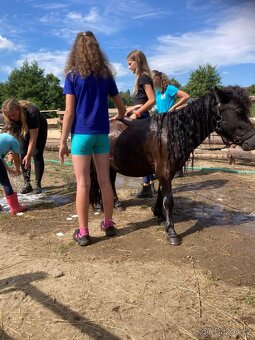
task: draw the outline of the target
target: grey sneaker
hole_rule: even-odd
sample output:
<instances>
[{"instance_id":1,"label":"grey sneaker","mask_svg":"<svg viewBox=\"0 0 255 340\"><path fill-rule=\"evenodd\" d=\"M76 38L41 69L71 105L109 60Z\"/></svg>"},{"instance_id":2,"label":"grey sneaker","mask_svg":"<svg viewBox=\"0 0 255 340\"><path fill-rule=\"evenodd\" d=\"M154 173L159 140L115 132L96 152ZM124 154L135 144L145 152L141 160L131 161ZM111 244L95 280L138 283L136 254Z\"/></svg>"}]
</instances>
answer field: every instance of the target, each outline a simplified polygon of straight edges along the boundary
<instances>
[{"instance_id":1,"label":"grey sneaker","mask_svg":"<svg viewBox=\"0 0 255 340\"><path fill-rule=\"evenodd\" d=\"M42 188L41 187L37 185L37 187L36 185L33 192L35 193L33 194L41 194L42 192Z\"/></svg>"},{"instance_id":2,"label":"grey sneaker","mask_svg":"<svg viewBox=\"0 0 255 340\"><path fill-rule=\"evenodd\" d=\"M117 234L117 230L115 226L115 223L113 222L111 222L111 224L107 226L106 227L103 220L100 224L100 227L102 231L104 231L106 236L111 237L115 236Z\"/></svg>"},{"instance_id":3,"label":"grey sneaker","mask_svg":"<svg viewBox=\"0 0 255 340\"><path fill-rule=\"evenodd\" d=\"M81 246L89 246L87 245L91 244L91 239L89 235L86 235L80 236L80 230L78 229L77 228L74 232L73 236L73 240L74 240Z\"/></svg>"}]
</instances>

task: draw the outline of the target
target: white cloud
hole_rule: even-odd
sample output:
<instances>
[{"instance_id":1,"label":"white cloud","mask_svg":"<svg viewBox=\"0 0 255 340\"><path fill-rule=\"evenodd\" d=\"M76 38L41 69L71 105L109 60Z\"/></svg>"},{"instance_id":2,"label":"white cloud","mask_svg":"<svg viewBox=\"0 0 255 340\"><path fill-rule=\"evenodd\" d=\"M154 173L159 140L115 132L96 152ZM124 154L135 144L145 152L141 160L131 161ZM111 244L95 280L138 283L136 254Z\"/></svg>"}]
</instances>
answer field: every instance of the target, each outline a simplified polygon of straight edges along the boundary
<instances>
[{"instance_id":1,"label":"white cloud","mask_svg":"<svg viewBox=\"0 0 255 340\"><path fill-rule=\"evenodd\" d=\"M85 21L93 23L96 23L98 19L99 21L100 17L96 9L97 8L93 8L89 11L91 12L86 16L84 17Z\"/></svg>"},{"instance_id":2,"label":"white cloud","mask_svg":"<svg viewBox=\"0 0 255 340\"><path fill-rule=\"evenodd\" d=\"M191 33L186 33L180 36L175 36L170 34L158 37L158 45L155 49L155 54L149 60L151 67L159 69L166 72L170 70L171 74L179 74L188 72L206 63L211 63L212 65L225 66L248 63L255 63L255 22L254 18L255 8L255 3L249 3L238 8L234 7L228 13L222 13L222 19L214 29Z\"/></svg>"},{"instance_id":3,"label":"white cloud","mask_svg":"<svg viewBox=\"0 0 255 340\"><path fill-rule=\"evenodd\" d=\"M65 30L72 30L80 31L80 27L85 27L85 30L90 30L94 32L100 32L106 34L112 34L118 32L121 26L121 22L118 19L111 16L106 16L96 8L94 7L90 9L88 14L83 16L80 12L69 12L66 16L66 20L70 21L69 22L69 27Z\"/></svg>"},{"instance_id":4,"label":"white cloud","mask_svg":"<svg viewBox=\"0 0 255 340\"><path fill-rule=\"evenodd\" d=\"M111 64L116 72L117 76L119 77L126 76L129 72L130 74L130 72L127 67L125 67L120 63L112 62Z\"/></svg>"},{"instance_id":5,"label":"white cloud","mask_svg":"<svg viewBox=\"0 0 255 340\"><path fill-rule=\"evenodd\" d=\"M24 62L24 61L28 61L30 63L34 61L38 63L39 68L44 69L44 73L45 75L51 73L52 73L61 80L63 80L64 74L64 69L67 57L68 52L58 51L54 51L54 53L42 50L35 53L31 53L25 54L16 62L16 67L21 67Z\"/></svg>"},{"instance_id":6,"label":"white cloud","mask_svg":"<svg viewBox=\"0 0 255 340\"><path fill-rule=\"evenodd\" d=\"M6 65L2 65L0 69L1 69L1 72L8 74L12 72L13 68L10 66Z\"/></svg>"},{"instance_id":7,"label":"white cloud","mask_svg":"<svg viewBox=\"0 0 255 340\"><path fill-rule=\"evenodd\" d=\"M8 49L15 50L15 46L14 45L11 41L0 35L0 50L1 48L4 49Z\"/></svg>"},{"instance_id":8,"label":"white cloud","mask_svg":"<svg viewBox=\"0 0 255 340\"><path fill-rule=\"evenodd\" d=\"M81 20L82 18L81 14L76 12L69 12L67 15L67 19L74 20Z\"/></svg>"},{"instance_id":9,"label":"white cloud","mask_svg":"<svg viewBox=\"0 0 255 340\"><path fill-rule=\"evenodd\" d=\"M160 13L161 14L163 15L164 14L160 12L156 12L155 11L151 12L143 13L139 15L133 16L133 19L142 19L151 18L158 17Z\"/></svg>"},{"instance_id":10,"label":"white cloud","mask_svg":"<svg viewBox=\"0 0 255 340\"><path fill-rule=\"evenodd\" d=\"M132 4L113 0L96 4L83 14L83 12L77 11L71 11L61 15L56 18L56 13L50 13L40 19L43 22L49 24L53 22L58 23L59 31L64 32L61 36L69 38L71 32L77 32L83 30L90 30L96 33L101 33L109 35L125 30L132 20L136 22L144 18L144 20L165 15L161 10L156 10L152 8L146 3L133 1ZM63 25L63 21L68 24L62 30Z\"/></svg>"},{"instance_id":11,"label":"white cloud","mask_svg":"<svg viewBox=\"0 0 255 340\"><path fill-rule=\"evenodd\" d=\"M46 3L44 2L40 4L37 3L33 5L35 8L39 8L45 11L50 10L56 10L54 11L59 10L65 8L69 5L68 4L58 3L57 2L53 3Z\"/></svg>"}]
</instances>

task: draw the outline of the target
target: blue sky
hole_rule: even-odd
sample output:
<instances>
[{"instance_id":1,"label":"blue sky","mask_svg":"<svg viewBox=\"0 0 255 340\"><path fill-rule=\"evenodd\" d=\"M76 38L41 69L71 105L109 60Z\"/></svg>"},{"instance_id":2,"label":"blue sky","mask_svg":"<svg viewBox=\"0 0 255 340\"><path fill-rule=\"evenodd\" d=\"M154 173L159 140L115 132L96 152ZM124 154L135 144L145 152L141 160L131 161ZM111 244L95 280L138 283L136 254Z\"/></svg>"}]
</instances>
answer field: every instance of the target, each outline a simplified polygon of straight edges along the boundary
<instances>
[{"instance_id":1,"label":"blue sky","mask_svg":"<svg viewBox=\"0 0 255 340\"><path fill-rule=\"evenodd\" d=\"M177 79L182 85L186 84L192 71L196 70L199 65L210 63L216 67L221 76L223 85L233 85L248 86L255 83L255 1L215 0L188 0L184 1L162 0L131 0L127 1L117 0L68 0L64 1L14 0L2 0L0 16L0 82L5 82L8 78L9 73L15 68L19 68L26 59L29 63L36 60L40 68L44 69L45 74L52 73L60 79L62 86L63 82L63 71L67 56L77 32L89 30L94 32L102 48L117 72L116 81L120 90L133 89L134 81L134 75L128 70L126 58L127 54L134 49L141 49L147 57L151 69L158 69Z\"/></svg>"}]
</instances>

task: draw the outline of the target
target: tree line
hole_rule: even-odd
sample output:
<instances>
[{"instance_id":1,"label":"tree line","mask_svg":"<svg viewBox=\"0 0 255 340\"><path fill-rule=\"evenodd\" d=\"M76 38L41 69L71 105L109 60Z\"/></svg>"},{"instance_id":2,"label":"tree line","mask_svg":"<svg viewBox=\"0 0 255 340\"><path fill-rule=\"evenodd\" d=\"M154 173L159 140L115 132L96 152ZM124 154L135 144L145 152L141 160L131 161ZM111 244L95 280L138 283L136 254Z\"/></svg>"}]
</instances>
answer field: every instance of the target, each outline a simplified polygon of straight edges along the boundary
<instances>
[{"instance_id":1,"label":"tree line","mask_svg":"<svg viewBox=\"0 0 255 340\"><path fill-rule=\"evenodd\" d=\"M57 109L64 110L65 104L65 98L63 94L63 89L60 84L60 80L52 73L44 75L44 69L39 68L38 63L35 61L29 64L26 60L20 68L15 68L10 74L6 82L0 82L0 104L1 106L4 100L10 97L14 97L17 99L24 99L29 100L35 104L41 110L55 110ZM199 66L196 70L192 72L186 85L182 87L180 83L176 79L172 78L171 81L174 85L188 93L193 98L199 97L205 94L216 86L221 86L221 78L215 66L209 64ZM130 106L134 104L132 94L129 90L120 92L125 105ZM255 83L247 88L250 95L255 95ZM114 106L113 102L109 97L109 108L113 108Z\"/></svg>"}]
</instances>

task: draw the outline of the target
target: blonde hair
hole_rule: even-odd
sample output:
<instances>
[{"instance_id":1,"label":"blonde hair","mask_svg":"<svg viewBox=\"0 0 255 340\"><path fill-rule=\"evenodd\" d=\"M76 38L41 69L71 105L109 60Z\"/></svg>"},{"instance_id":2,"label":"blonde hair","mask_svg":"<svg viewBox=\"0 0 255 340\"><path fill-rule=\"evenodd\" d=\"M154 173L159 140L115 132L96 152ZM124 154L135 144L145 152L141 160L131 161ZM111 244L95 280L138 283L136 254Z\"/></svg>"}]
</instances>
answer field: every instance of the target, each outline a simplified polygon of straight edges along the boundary
<instances>
[{"instance_id":1,"label":"blonde hair","mask_svg":"<svg viewBox=\"0 0 255 340\"><path fill-rule=\"evenodd\" d=\"M19 111L20 113L21 132L19 133L24 137L28 132L28 128L26 115L25 110L28 106L29 105L34 105L28 101L23 100L19 101L13 98L8 98L10 99L5 100L2 105L2 111L4 115L4 118L5 122L9 123L13 123L12 122L8 116L8 112L10 112L15 109Z\"/></svg>"},{"instance_id":2,"label":"blonde hair","mask_svg":"<svg viewBox=\"0 0 255 340\"><path fill-rule=\"evenodd\" d=\"M108 60L101 49L93 33L89 31L85 32L79 32L77 35L72 48L69 54L64 71L65 75L70 72L73 74L78 73L81 77L85 78L92 74L95 76L99 76L105 78L112 76L114 73Z\"/></svg>"},{"instance_id":3,"label":"blonde hair","mask_svg":"<svg viewBox=\"0 0 255 340\"><path fill-rule=\"evenodd\" d=\"M151 72L151 76L153 77L155 76L160 78L160 85L159 89L162 94L166 89L169 84L173 84L169 79L167 75L164 73L157 70L152 70Z\"/></svg>"},{"instance_id":4,"label":"blonde hair","mask_svg":"<svg viewBox=\"0 0 255 340\"><path fill-rule=\"evenodd\" d=\"M139 78L142 74L146 74L147 75L151 78L151 72L145 55L142 51L138 50L134 50L130 52L127 57L127 60L135 61L137 65L136 72L136 79L133 94L136 94L138 90L138 82Z\"/></svg>"}]
</instances>

